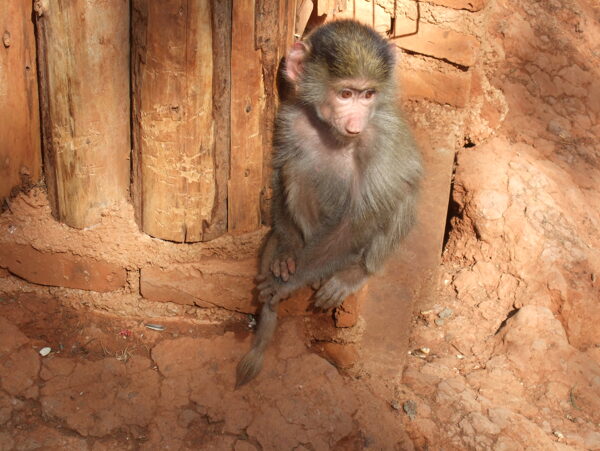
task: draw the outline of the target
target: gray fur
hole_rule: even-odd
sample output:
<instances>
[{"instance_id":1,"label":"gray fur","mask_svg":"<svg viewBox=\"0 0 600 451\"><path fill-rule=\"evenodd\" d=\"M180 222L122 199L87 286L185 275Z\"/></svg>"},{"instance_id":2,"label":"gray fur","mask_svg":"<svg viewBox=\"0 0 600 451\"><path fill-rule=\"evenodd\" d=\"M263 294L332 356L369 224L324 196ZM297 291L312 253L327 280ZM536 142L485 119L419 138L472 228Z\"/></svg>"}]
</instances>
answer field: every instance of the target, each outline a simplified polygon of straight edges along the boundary
<instances>
[{"instance_id":1,"label":"gray fur","mask_svg":"<svg viewBox=\"0 0 600 451\"><path fill-rule=\"evenodd\" d=\"M264 304L253 348L238 365L238 386L252 379L260 370L264 351L275 329L277 304L295 290L306 285L321 284L315 296L315 306L325 309L338 306L346 296L358 290L370 275L377 271L406 235L414 223L419 181L422 173L420 155L409 129L396 107L395 85L392 66L386 73L387 65L393 64L393 58L386 57L361 67L376 67L383 87L379 92L371 119L361 136L349 140L336 134L330 126L319 118L315 104L306 103L307 95L300 95L288 100L281 106L277 116L274 141L273 171L272 232L263 252L258 297ZM285 261L286 257L294 258L297 270L286 281L270 272L273 262ZM380 58L390 50L380 48L386 41L375 39L366 43L362 53L364 58ZM314 82L315 73L327 71L328 67L322 65L311 70L309 83L321 83L321 90L326 89L331 77ZM327 33L329 40L347 40L347 35L338 22L336 34ZM357 23L344 21L354 36ZM304 81L301 77L297 85L303 86ZM381 74L388 74L382 83Z\"/></svg>"}]
</instances>

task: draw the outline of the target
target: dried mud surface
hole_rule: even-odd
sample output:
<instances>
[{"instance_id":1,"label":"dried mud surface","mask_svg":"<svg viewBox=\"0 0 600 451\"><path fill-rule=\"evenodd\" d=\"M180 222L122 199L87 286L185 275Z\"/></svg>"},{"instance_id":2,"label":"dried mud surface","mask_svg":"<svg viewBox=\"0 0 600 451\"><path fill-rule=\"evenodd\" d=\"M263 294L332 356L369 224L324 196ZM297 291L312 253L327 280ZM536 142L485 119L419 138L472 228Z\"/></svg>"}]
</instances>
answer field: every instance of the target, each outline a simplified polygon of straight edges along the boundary
<instances>
[{"instance_id":1,"label":"dried mud surface","mask_svg":"<svg viewBox=\"0 0 600 451\"><path fill-rule=\"evenodd\" d=\"M451 205L451 220L438 293L425 305L421 305L411 340L412 355L403 376L402 397L415 401L416 415L405 425L417 449L567 450L599 450L600 446L600 287L597 276L600 269L599 211L600 199L600 62L600 7L592 1L567 1L519 2L499 1L494 4L486 24L481 68L489 92L500 93L507 113L494 132L484 119L485 101L475 124L470 125L472 146L458 152Z\"/></svg>"},{"instance_id":2,"label":"dried mud surface","mask_svg":"<svg viewBox=\"0 0 600 451\"><path fill-rule=\"evenodd\" d=\"M399 424L399 412L360 381L346 379L330 363L307 350L303 321L293 318L284 319L259 379L250 385L234 390L235 365L241 354L249 345L249 329L238 322L211 328L180 320L163 320L164 331L152 331L137 320L74 310L61 304L57 299L24 295L19 297L2 297L0 306L0 449L64 449L69 450L142 449L222 450L285 449L406 449L411 443ZM48 345L54 350L43 358L38 351Z\"/></svg>"}]
</instances>

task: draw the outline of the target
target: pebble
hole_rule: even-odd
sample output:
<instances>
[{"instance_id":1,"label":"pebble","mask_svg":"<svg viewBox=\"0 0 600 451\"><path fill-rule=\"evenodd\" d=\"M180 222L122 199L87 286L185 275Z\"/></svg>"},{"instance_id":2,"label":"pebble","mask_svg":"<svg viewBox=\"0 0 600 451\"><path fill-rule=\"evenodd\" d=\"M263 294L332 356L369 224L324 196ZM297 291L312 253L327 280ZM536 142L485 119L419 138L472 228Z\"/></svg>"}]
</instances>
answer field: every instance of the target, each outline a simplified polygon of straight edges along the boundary
<instances>
[{"instance_id":1,"label":"pebble","mask_svg":"<svg viewBox=\"0 0 600 451\"><path fill-rule=\"evenodd\" d=\"M417 406L415 401L411 400L407 400L403 405L402 407L404 411L411 420L412 420L416 417L417 411Z\"/></svg>"},{"instance_id":2,"label":"pebble","mask_svg":"<svg viewBox=\"0 0 600 451\"><path fill-rule=\"evenodd\" d=\"M45 347L39 350L39 354L43 357L44 357L50 354L51 352L51 348L49 347Z\"/></svg>"},{"instance_id":3,"label":"pebble","mask_svg":"<svg viewBox=\"0 0 600 451\"><path fill-rule=\"evenodd\" d=\"M564 438L564 435L559 431L557 430L553 432L554 436L556 436L559 440Z\"/></svg>"},{"instance_id":4,"label":"pebble","mask_svg":"<svg viewBox=\"0 0 600 451\"><path fill-rule=\"evenodd\" d=\"M424 347L411 351L409 351L409 354L419 358L424 359L429 355L430 351L430 349L426 347Z\"/></svg>"},{"instance_id":5,"label":"pebble","mask_svg":"<svg viewBox=\"0 0 600 451\"><path fill-rule=\"evenodd\" d=\"M453 312L453 310L447 307L442 310L442 311L438 313L438 317L443 320L444 319L446 319L452 316Z\"/></svg>"}]
</instances>

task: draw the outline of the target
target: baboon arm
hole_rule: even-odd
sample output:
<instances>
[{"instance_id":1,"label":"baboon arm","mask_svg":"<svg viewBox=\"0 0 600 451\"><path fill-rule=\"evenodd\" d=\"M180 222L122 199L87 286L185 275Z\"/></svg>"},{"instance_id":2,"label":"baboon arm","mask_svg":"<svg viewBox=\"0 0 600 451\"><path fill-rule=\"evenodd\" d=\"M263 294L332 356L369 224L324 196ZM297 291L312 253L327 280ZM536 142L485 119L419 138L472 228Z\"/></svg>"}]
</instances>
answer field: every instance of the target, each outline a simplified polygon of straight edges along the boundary
<instances>
[{"instance_id":1,"label":"baboon arm","mask_svg":"<svg viewBox=\"0 0 600 451\"><path fill-rule=\"evenodd\" d=\"M276 194L273 198L271 207L273 216L273 229L278 238L279 247L286 247L294 249L304 245L303 237L299 228L292 219L287 209L283 195L283 189L279 170L275 170L273 176L273 189Z\"/></svg>"},{"instance_id":2,"label":"baboon arm","mask_svg":"<svg viewBox=\"0 0 600 451\"><path fill-rule=\"evenodd\" d=\"M364 258L364 263L366 270L369 275L378 271L382 266L385 261L398 247L401 241L408 233L415 221L415 210L416 192L409 192L406 197L400 204L394 215L391 218L385 230L375 234L369 246L365 249Z\"/></svg>"}]
</instances>

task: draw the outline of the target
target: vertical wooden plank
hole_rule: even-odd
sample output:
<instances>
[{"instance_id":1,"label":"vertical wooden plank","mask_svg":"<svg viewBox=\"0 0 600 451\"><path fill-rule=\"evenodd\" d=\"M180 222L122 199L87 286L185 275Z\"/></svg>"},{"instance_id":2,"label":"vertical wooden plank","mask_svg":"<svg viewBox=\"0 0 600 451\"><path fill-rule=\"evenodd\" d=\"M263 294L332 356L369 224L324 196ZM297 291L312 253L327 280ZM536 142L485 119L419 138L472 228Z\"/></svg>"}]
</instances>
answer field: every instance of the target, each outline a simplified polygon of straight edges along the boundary
<instances>
[{"instance_id":1,"label":"vertical wooden plank","mask_svg":"<svg viewBox=\"0 0 600 451\"><path fill-rule=\"evenodd\" d=\"M294 26L294 20L296 16L296 2L280 0L257 0L257 9L255 38L257 48L261 49L261 59L265 99L261 132L263 144L263 182L261 190L261 218L263 224L270 224L270 203L272 195L271 184L271 168L273 125L278 103L278 95L281 96L281 74L277 72L281 67L283 58L293 42Z\"/></svg>"},{"instance_id":2,"label":"vertical wooden plank","mask_svg":"<svg viewBox=\"0 0 600 451\"><path fill-rule=\"evenodd\" d=\"M287 27L286 33L284 41L284 52L283 56L285 56L287 51L293 44L296 40L301 38L301 36L296 36L296 30L298 27L298 15L300 6L299 2L304 0L291 0L293 1L283 2L287 4L287 15L286 19ZM314 7L314 3L311 7L311 11ZM313 3L311 0L311 4Z\"/></svg>"},{"instance_id":3,"label":"vertical wooden plank","mask_svg":"<svg viewBox=\"0 0 600 451\"><path fill-rule=\"evenodd\" d=\"M294 35L301 39L307 24L310 18L313 13L314 5L312 0L300 0L300 3L298 5L295 20L294 31Z\"/></svg>"},{"instance_id":4,"label":"vertical wooden plank","mask_svg":"<svg viewBox=\"0 0 600 451\"><path fill-rule=\"evenodd\" d=\"M45 162L44 166L50 202L55 216L68 225L81 228L98 223L102 210L126 197L128 192L130 143L129 64L129 4L127 0L102 1L98 0L57 0L52 2L36 0L34 7L37 13L36 18L41 111Z\"/></svg>"},{"instance_id":5,"label":"vertical wooden plank","mask_svg":"<svg viewBox=\"0 0 600 451\"><path fill-rule=\"evenodd\" d=\"M260 51L255 48L255 1L248 0L234 3L232 18L231 91L231 142L230 175L228 189L228 228L231 233L242 233L256 230L260 225L260 193L262 181L263 155L261 128L262 112L264 103L261 58Z\"/></svg>"},{"instance_id":6,"label":"vertical wooden plank","mask_svg":"<svg viewBox=\"0 0 600 451\"><path fill-rule=\"evenodd\" d=\"M326 15L331 16L334 8L334 2L331 0L317 0L317 13L315 13L319 16Z\"/></svg>"},{"instance_id":7,"label":"vertical wooden plank","mask_svg":"<svg viewBox=\"0 0 600 451\"><path fill-rule=\"evenodd\" d=\"M130 52L131 78L131 137L132 141L131 164L131 178L130 182L131 192L131 199L134 209L136 223L142 228L142 201L143 197L142 186L141 124L142 98L140 90L142 67L147 63L147 34L146 30L148 21L148 2L131 0L131 48Z\"/></svg>"},{"instance_id":8,"label":"vertical wooden plank","mask_svg":"<svg viewBox=\"0 0 600 451\"><path fill-rule=\"evenodd\" d=\"M263 83L265 98L262 114L261 131L263 153L262 170L262 183L260 193L260 215L262 224L270 224L270 200L272 196L270 188L273 121L277 104L276 87L275 81L279 59L279 44L281 36L286 27L285 17L281 17L282 8L280 8L282 1L278 0L256 0L255 33L255 48L260 49Z\"/></svg>"},{"instance_id":9,"label":"vertical wooden plank","mask_svg":"<svg viewBox=\"0 0 600 451\"><path fill-rule=\"evenodd\" d=\"M36 72L34 28L31 19L32 8L30 0L12 0L4 3L0 11L0 116L0 188L0 201L9 194L14 187L20 184L26 185L38 181L41 170L40 131L38 93Z\"/></svg>"},{"instance_id":10,"label":"vertical wooden plank","mask_svg":"<svg viewBox=\"0 0 600 451\"><path fill-rule=\"evenodd\" d=\"M204 239L211 240L227 231L227 184L229 176L231 133L230 111L231 103L231 60L232 0L212 0L213 59L213 114L215 131L216 198L212 221L205 231Z\"/></svg>"},{"instance_id":11,"label":"vertical wooden plank","mask_svg":"<svg viewBox=\"0 0 600 451\"><path fill-rule=\"evenodd\" d=\"M204 230L212 220L212 214L215 203L215 172L213 106L213 57L211 0L188 1L188 9L185 64L186 83L185 96L189 103L189 109L183 113L187 130L183 130L183 146L187 165L183 167L187 186L185 214L186 233L185 242L204 240Z\"/></svg>"},{"instance_id":12,"label":"vertical wooden plank","mask_svg":"<svg viewBox=\"0 0 600 451\"><path fill-rule=\"evenodd\" d=\"M192 242L206 239L205 231L213 221L217 193L215 184L216 172L213 112L213 20L210 0L169 0L158 2L147 0L133 0L133 52L134 138L137 187L133 193L141 198L135 202L140 211L142 228L146 233L159 238L180 242ZM212 238L225 231L223 222L220 231L217 227L209 234Z\"/></svg>"},{"instance_id":13,"label":"vertical wooden plank","mask_svg":"<svg viewBox=\"0 0 600 451\"><path fill-rule=\"evenodd\" d=\"M392 15L381 6L378 2L367 0L354 0L348 9L341 11L337 7L333 17L337 19L350 18L354 19L360 22L373 27L377 31L382 34L388 34L391 30L391 19Z\"/></svg>"}]
</instances>

